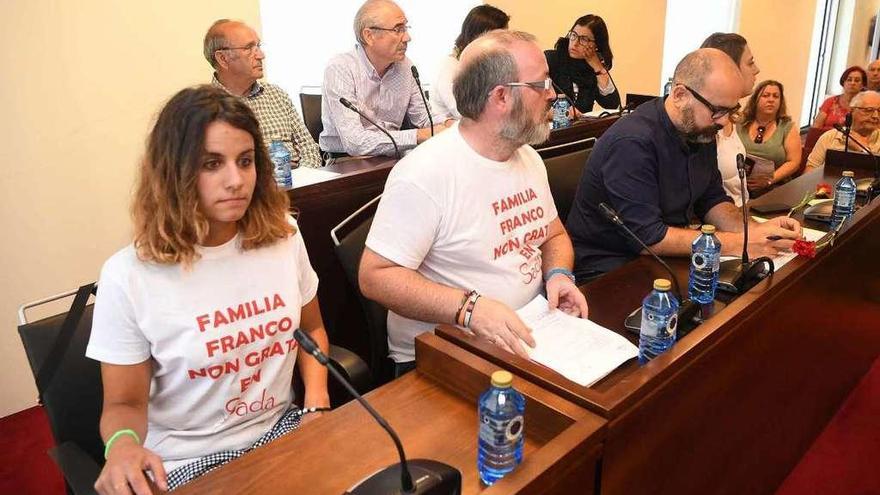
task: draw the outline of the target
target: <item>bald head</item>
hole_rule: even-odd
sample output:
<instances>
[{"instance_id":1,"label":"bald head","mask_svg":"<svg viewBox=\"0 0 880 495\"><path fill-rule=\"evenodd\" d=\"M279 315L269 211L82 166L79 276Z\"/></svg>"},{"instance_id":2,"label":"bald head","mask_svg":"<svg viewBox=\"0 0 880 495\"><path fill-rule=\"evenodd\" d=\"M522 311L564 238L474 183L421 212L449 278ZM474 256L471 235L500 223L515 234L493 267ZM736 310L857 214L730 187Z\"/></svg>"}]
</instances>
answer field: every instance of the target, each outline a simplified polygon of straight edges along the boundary
<instances>
[{"instance_id":1,"label":"bald head","mask_svg":"<svg viewBox=\"0 0 880 495\"><path fill-rule=\"evenodd\" d=\"M469 44L461 54L458 72L453 84L453 91L458 109L462 116L476 120L483 111L491 90L497 86L517 81L519 77L518 52L532 52L541 53L533 35L518 31L494 30L484 34Z\"/></svg>"},{"instance_id":2,"label":"bald head","mask_svg":"<svg viewBox=\"0 0 880 495\"><path fill-rule=\"evenodd\" d=\"M358 42L363 45L365 44L364 30L374 26L380 25L383 18L387 13L395 11L403 11L393 0L367 0L358 10L355 16L353 28Z\"/></svg>"},{"instance_id":3,"label":"bald head","mask_svg":"<svg viewBox=\"0 0 880 495\"><path fill-rule=\"evenodd\" d=\"M215 70L220 68L216 58L216 52L219 50L229 46L228 40L226 34L229 27L244 25L242 22L228 19L221 19L214 22L210 27L205 35L203 42L203 55Z\"/></svg>"},{"instance_id":4,"label":"bald head","mask_svg":"<svg viewBox=\"0 0 880 495\"><path fill-rule=\"evenodd\" d=\"M701 48L686 55L676 67L673 78L675 83L683 84L695 90L700 91L705 87L720 84L724 86L734 86L738 94L741 88L741 76L738 68L727 54L715 48Z\"/></svg>"}]
</instances>

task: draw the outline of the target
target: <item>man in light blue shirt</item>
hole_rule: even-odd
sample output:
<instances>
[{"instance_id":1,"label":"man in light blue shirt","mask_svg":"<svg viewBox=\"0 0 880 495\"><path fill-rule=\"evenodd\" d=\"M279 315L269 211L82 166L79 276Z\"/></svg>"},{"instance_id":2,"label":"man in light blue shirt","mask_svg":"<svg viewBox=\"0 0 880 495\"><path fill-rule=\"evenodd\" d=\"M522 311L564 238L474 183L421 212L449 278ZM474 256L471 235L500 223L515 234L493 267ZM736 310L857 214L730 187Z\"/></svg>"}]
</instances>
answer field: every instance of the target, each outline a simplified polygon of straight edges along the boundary
<instances>
[{"instance_id":1,"label":"man in light blue shirt","mask_svg":"<svg viewBox=\"0 0 880 495\"><path fill-rule=\"evenodd\" d=\"M331 59L324 73L322 93L322 116L323 130L319 138L320 149L333 153L345 153L353 156L370 155L393 155L395 151L393 144L385 134L357 114L340 103L340 98L345 98L391 134L402 153L432 136L428 114L411 71L412 62L404 55L410 38L405 15L398 5L389 0L367 0L358 11L353 25L358 43L352 51L340 54ZM435 114L434 134L447 126ZM417 129L400 130L406 116Z\"/></svg>"}]
</instances>

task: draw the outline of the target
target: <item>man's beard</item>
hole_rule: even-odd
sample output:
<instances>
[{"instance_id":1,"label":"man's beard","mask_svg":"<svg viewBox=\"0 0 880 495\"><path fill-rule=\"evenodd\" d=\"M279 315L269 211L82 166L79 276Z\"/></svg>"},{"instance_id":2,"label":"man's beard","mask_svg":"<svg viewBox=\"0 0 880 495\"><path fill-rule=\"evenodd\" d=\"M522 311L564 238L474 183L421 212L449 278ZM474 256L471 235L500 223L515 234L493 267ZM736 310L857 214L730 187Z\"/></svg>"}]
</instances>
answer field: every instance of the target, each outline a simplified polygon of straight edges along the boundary
<instances>
[{"instance_id":1,"label":"man's beard","mask_svg":"<svg viewBox=\"0 0 880 495\"><path fill-rule=\"evenodd\" d=\"M692 106L687 106L682 111L682 133L687 141L693 143L710 143L715 142L717 132L724 127L716 123L706 127L698 127L695 120Z\"/></svg>"},{"instance_id":2,"label":"man's beard","mask_svg":"<svg viewBox=\"0 0 880 495\"><path fill-rule=\"evenodd\" d=\"M539 144L544 142L549 138L550 132L550 127L549 122L544 119L538 122L533 122L526 110L521 97L516 93L514 106L510 114L503 124L500 131L500 137L521 145L526 144Z\"/></svg>"}]
</instances>

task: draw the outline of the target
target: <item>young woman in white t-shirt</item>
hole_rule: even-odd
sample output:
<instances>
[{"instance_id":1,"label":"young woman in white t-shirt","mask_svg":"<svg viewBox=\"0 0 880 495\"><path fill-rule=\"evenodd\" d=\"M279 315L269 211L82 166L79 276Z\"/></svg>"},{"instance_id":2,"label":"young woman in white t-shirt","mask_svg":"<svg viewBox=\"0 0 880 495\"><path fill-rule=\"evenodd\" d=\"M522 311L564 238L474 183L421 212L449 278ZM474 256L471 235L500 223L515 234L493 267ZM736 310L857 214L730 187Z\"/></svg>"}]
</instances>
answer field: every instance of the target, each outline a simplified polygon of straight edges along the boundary
<instances>
[{"instance_id":1,"label":"young woman in white t-shirt","mask_svg":"<svg viewBox=\"0 0 880 495\"><path fill-rule=\"evenodd\" d=\"M317 282L295 222L288 215L289 199L277 186L255 116L243 103L219 89L203 86L183 90L172 97L162 110L149 137L133 203L134 242L107 260L101 273L88 356L101 362L104 399L100 428L107 460L94 487L101 494L150 494L144 471L148 471L162 491L174 488L297 427L305 411L329 407L326 369L298 348L292 334L297 327L309 333L326 353L328 344L316 296ZM305 389L301 410L292 404L291 391L294 364L298 360Z\"/></svg>"}]
</instances>

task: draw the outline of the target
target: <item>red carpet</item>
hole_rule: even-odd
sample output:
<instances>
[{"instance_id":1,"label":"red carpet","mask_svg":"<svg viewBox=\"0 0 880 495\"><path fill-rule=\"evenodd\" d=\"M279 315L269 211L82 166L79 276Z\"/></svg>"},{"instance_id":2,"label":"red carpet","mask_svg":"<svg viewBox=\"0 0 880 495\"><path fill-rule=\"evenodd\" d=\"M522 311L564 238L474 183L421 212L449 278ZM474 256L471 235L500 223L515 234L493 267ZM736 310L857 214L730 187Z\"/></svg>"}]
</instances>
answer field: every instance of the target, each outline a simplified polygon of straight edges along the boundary
<instances>
[{"instance_id":1,"label":"red carpet","mask_svg":"<svg viewBox=\"0 0 880 495\"><path fill-rule=\"evenodd\" d=\"M0 494L21 495L37 494L44 495L65 495L65 488L62 475L45 451L54 444L48 423L42 407L34 407L0 419Z\"/></svg>"},{"instance_id":2,"label":"red carpet","mask_svg":"<svg viewBox=\"0 0 880 495\"><path fill-rule=\"evenodd\" d=\"M880 469L877 465L880 460L880 358L877 358L870 370L850 395L796 467L777 491L775 495L880 495Z\"/></svg>"}]
</instances>

